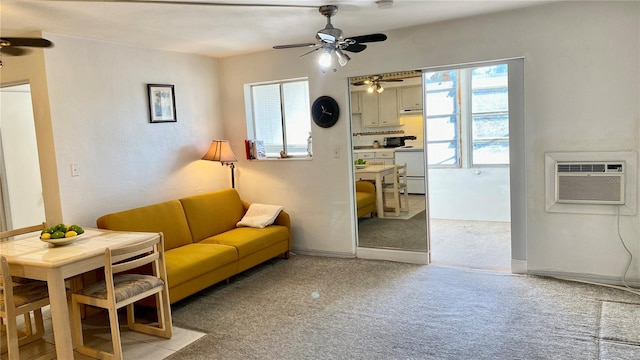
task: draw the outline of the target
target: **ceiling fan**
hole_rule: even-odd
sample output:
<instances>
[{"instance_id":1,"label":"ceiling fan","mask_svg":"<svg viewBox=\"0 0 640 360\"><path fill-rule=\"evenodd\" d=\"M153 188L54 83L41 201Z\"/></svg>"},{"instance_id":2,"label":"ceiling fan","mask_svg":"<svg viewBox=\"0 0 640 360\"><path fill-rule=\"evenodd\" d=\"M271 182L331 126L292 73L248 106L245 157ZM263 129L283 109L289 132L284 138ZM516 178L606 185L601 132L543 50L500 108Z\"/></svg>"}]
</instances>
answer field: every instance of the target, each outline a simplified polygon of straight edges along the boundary
<instances>
[{"instance_id":1,"label":"ceiling fan","mask_svg":"<svg viewBox=\"0 0 640 360\"><path fill-rule=\"evenodd\" d=\"M358 81L351 84L355 86L368 85L367 92L372 93L375 91L378 93L385 91L381 83L386 82L402 82L404 79L386 79L381 75L374 75L364 80Z\"/></svg>"},{"instance_id":2,"label":"ceiling fan","mask_svg":"<svg viewBox=\"0 0 640 360\"><path fill-rule=\"evenodd\" d=\"M53 43L46 39L42 38L20 37L2 37L0 40L0 55L20 56L28 53L30 49L25 49L25 47L32 47L45 48L52 47ZM0 68L3 64L0 58Z\"/></svg>"},{"instance_id":3,"label":"ceiling fan","mask_svg":"<svg viewBox=\"0 0 640 360\"><path fill-rule=\"evenodd\" d=\"M324 50L319 60L320 65L324 68L329 68L332 64L332 54L335 53L339 64L344 67L351 58L342 51L357 53L363 51L367 46L363 43L378 42L385 41L388 37L384 34L378 33L345 38L342 31L331 24L331 17L336 14L338 7L334 5L319 6L319 12L328 19L325 27L317 32L316 37L317 43L304 43L274 46L273 49L284 49L300 47L311 47L315 48L300 56L303 56L318 50Z\"/></svg>"}]
</instances>

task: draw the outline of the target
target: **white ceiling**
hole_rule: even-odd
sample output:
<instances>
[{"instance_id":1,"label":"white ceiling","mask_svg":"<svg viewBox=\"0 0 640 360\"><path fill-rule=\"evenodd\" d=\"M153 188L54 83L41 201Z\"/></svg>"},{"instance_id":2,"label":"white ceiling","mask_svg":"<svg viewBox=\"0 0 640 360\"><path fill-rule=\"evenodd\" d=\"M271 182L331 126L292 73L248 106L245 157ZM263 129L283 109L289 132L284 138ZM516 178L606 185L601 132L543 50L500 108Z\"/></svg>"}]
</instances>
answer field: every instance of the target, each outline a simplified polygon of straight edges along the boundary
<instances>
[{"instance_id":1,"label":"white ceiling","mask_svg":"<svg viewBox=\"0 0 640 360\"><path fill-rule=\"evenodd\" d=\"M468 1L446 0L437 1L415 0L396 0L390 9L379 9L374 0L341 1L277 0L208 1L221 3L307 5L311 8L232 6L218 6L128 3L124 2L97 2L57 0L1 0L0 5L0 35L9 33L14 35L34 31L39 31L172 51L200 54L215 57L224 57L270 49L274 45L315 42L315 33L326 25L326 19L318 11L319 5L334 4L340 8L332 20L333 26L342 29L346 37L387 31L393 29L546 3L552 0L518 0ZM205 2L209 0L193 0Z\"/></svg>"}]
</instances>

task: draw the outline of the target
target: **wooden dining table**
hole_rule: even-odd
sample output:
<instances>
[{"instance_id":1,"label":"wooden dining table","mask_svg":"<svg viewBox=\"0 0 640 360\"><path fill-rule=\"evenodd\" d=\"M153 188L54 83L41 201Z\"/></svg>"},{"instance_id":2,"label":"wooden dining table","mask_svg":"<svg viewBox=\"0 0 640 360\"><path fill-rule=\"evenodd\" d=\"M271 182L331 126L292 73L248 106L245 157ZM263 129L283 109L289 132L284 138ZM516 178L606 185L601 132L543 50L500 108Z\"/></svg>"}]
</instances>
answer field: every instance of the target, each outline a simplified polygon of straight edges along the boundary
<instances>
[{"instance_id":1,"label":"wooden dining table","mask_svg":"<svg viewBox=\"0 0 640 360\"><path fill-rule=\"evenodd\" d=\"M0 243L0 254L7 258L12 275L39 280L46 281L48 285L52 321L57 359L74 359L71 325L66 293L65 279L70 278L103 267L105 259L105 249L119 247L134 244L152 238L160 237L160 233L126 232L92 229L87 230L72 243L64 246L54 246L39 239L39 234Z\"/></svg>"},{"instance_id":2,"label":"wooden dining table","mask_svg":"<svg viewBox=\"0 0 640 360\"><path fill-rule=\"evenodd\" d=\"M363 168L355 168L355 175L356 179L367 180L375 180L376 196L376 200L377 216L380 218L384 218L383 188L382 185L384 177L395 173L396 165L368 165ZM395 194L395 198L394 201L399 202L399 194ZM398 182L397 177L393 176L393 182Z\"/></svg>"}]
</instances>

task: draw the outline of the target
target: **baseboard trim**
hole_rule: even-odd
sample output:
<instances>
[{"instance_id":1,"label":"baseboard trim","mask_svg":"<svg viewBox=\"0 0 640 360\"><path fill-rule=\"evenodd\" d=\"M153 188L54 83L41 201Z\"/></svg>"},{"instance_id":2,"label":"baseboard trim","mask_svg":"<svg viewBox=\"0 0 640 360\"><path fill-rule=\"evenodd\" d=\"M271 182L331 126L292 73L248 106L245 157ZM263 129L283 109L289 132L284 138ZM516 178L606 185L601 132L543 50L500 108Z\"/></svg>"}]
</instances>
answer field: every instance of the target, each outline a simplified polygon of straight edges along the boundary
<instances>
[{"instance_id":1,"label":"baseboard trim","mask_svg":"<svg viewBox=\"0 0 640 360\"><path fill-rule=\"evenodd\" d=\"M388 249L382 249L359 247L357 249L356 257L359 258L373 260L383 260L424 265L428 264L428 253L426 252L407 251Z\"/></svg>"},{"instance_id":2,"label":"baseboard trim","mask_svg":"<svg viewBox=\"0 0 640 360\"><path fill-rule=\"evenodd\" d=\"M549 270L529 270L526 274L552 277L565 280L599 284L620 286L624 286L621 277L617 276L607 276L591 274L576 273L559 271ZM636 288L640 288L640 279L625 279L626 285Z\"/></svg>"},{"instance_id":3,"label":"baseboard trim","mask_svg":"<svg viewBox=\"0 0 640 360\"><path fill-rule=\"evenodd\" d=\"M526 260L522 260L512 259L511 262L511 272L515 274L527 274L528 269L527 268L527 262Z\"/></svg>"},{"instance_id":4,"label":"baseboard trim","mask_svg":"<svg viewBox=\"0 0 640 360\"><path fill-rule=\"evenodd\" d=\"M310 250L306 250L294 249L290 252L294 254L313 256L333 257L342 258L354 258L357 256L353 253L335 252L316 251Z\"/></svg>"}]
</instances>

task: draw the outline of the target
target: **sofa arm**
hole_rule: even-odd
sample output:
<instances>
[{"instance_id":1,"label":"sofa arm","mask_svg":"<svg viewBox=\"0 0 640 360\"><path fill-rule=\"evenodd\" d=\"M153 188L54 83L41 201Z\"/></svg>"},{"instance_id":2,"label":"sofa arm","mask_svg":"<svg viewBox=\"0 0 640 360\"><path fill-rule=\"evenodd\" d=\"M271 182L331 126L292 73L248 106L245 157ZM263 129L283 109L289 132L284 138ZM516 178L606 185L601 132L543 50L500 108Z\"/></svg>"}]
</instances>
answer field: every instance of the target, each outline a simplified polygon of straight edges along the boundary
<instances>
[{"instance_id":1,"label":"sofa arm","mask_svg":"<svg viewBox=\"0 0 640 360\"><path fill-rule=\"evenodd\" d=\"M358 181L355 183L356 187L356 192L360 192L375 193L375 185L372 183L368 181Z\"/></svg>"}]
</instances>

